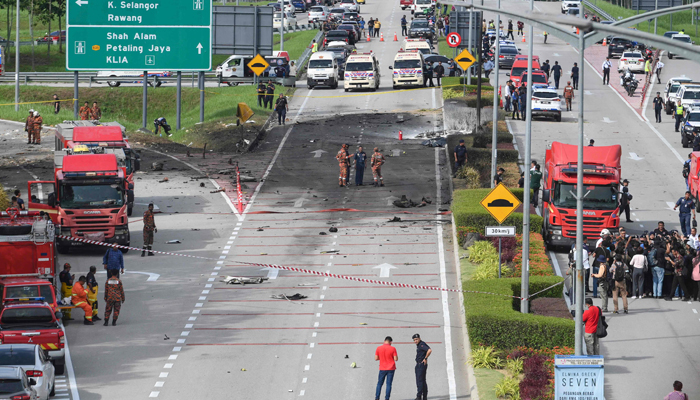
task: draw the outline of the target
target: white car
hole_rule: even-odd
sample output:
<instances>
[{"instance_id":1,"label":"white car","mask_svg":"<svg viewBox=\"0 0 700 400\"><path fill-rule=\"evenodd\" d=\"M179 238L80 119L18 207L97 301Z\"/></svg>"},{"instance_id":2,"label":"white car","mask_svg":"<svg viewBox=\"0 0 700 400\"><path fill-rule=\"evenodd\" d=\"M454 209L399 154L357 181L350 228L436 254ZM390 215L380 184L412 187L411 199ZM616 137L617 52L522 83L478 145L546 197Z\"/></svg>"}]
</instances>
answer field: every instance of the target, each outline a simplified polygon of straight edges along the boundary
<instances>
[{"instance_id":1,"label":"white car","mask_svg":"<svg viewBox=\"0 0 700 400\"><path fill-rule=\"evenodd\" d=\"M700 85L687 84L685 85L681 85L677 95L678 99L680 99L682 107L686 110L691 107L700 107Z\"/></svg>"},{"instance_id":2,"label":"white car","mask_svg":"<svg viewBox=\"0 0 700 400\"><path fill-rule=\"evenodd\" d=\"M531 105L533 118L536 116L540 116L550 118L554 118L557 122L561 122L561 100L557 92L556 88L535 84L533 88Z\"/></svg>"},{"instance_id":3,"label":"white car","mask_svg":"<svg viewBox=\"0 0 700 400\"><path fill-rule=\"evenodd\" d=\"M360 11L360 8L356 0L341 0L340 4L339 6L349 11L357 12L359 15Z\"/></svg>"},{"instance_id":4,"label":"white car","mask_svg":"<svg viewBox=\"0 0 700 400\"><path fill-rule=\"evenodd\" d=\"M677 40L684 43L690 44L694 44L694 40L693 42L689 35L685 34L675 34L670 37L674 40ZM674 55L674 54L669 51L668 54L669 59L673 59Z\"/></svg>"},{"instance_id":5,"label":"white car","mask_svg":"<svg viewBox=\"0 0 700 400\"><path fill-rule=\"evenodd\" d=\"M55 394L55 367L40 345L34 344L5 344L0 346L0 366L7 367L19 367L25 371L27 377L35 380L37 384L31 387L36 391L38 400L47 400Z\"/></svg>"},{"instance_id":6,"label":"white car","mask_svg":"<svg viewBox=\"0 0 700 400\"><path fill-rule=\"evenodd\" d=\"M631 51L629 52L623 52L623 53L618 62L618 72L622 72L624 70L628 68L631 72L644 73L645 60L641 52L635 51Z\"/></svg>"},{"instance_id":7,"label":"white car","mask_svg":"<svg viewBox=\"0 0 700 400\"><path fill-rule=\"evenodd\" d=\"M285 12L284 21L284 28L287 29L294 27L298 25L297 19L294 13L289 12ZM282 21L282 12L275 12L273 16L273 28L279 29L283 26Z\"/></svg>"},{"instance_id":8,"label":"white car","mask_svg":"<svg viewBox=\"0 0 700 400\"><path fill-rule=\"evenodd\" d=\"M320 21L327 21L330 14L330 9L326 6L312 6L309 10L308 14L308 18L309 22Z\"/></svg>"},{"instance_id":9,"label":"white car","mask_svg":"<svg viewBox=\"0 0 700 400\"><path fill-rule=\"evenodd\" d=\"M666 85L664 93L666 109L666 115L672 115L676 104L678 100L678 93L680 89L683 84L687 84L692 82L692 79L685 76L676 77L669 79Z\"/></svg>"},{"instance_id":10,"label":"white car","mask_svg":"<svg viewBox=\"0 0 700 400\"><path fill-rule=\"evenodd\" d=\"M579 10L581 6L581 2L578 0L563 0L561 4L561 10L562 14L566 14L568 12L569 8L579 8Z\"/></svg>"},{"instance_id":11,"label":"white car","mask_svg":"<svg viewBox=\"0 0 700 400\"><path fill-rule=\"evenodd\" d=\"M295 8L293 4L292 4L290 0L284 0L284 4L283 8L285 12L295 13ZM278 0L278 3L282 4L283 0Z\"/></svg>"},{"instance_id":12,"label":"white car","mask_svg":"<svg viewBox=\"0 0 700 400\"><path fill-rule=\"evenodd\" d=\"M414 0L413 4L411 6L411 13L414 14L421 14L425 11L424 10L428 9L432 7L432 1L430 0Z\"/></svg>"}]
</instances>

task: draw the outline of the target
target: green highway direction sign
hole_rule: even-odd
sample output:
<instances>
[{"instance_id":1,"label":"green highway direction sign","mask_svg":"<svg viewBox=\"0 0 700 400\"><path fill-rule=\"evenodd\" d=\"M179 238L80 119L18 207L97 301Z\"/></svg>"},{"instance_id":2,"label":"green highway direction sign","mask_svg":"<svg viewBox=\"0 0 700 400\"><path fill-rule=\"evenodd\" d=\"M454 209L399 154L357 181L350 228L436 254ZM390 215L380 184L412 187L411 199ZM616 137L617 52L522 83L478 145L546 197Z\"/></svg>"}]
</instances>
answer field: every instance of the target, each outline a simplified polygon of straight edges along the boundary
<instances>
[{"instance_id":1,"label":"green highway direction sign","mask_svg":"<svg viewBox=\"0 0 700 400\"><path fill-rule=\"evenodd\" d=\"M148 1L143 2L115 0L70 0L67 4L67 54L66 69L73 70L201 71L211 69L211 48L212 0L170 0L166 2Z\"/></svg>"}]
</instances>

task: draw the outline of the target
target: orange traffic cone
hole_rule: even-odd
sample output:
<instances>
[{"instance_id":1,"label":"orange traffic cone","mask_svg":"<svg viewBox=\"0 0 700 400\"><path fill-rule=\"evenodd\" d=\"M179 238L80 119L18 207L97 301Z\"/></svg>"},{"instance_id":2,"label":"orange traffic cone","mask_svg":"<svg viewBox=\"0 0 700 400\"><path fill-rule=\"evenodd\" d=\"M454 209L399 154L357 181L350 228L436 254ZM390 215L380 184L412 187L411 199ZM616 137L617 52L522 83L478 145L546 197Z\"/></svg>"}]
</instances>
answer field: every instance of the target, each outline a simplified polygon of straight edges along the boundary
<instances>
[{"instance_id":1,"label":"orange traffic cone","mask_svg":"<svg viewBox=\"0 0 700 400\"><path fill-rule=\"evenodd\" d=\"M607 37L605 37L602 43L602 46L607 46Z\"/></svg>"},{"instance_id":2,"label":"orange traffic cone","mask_svg":"<svg viewBox=\"0 0 700 400\"><path fill-rule=\"evenodd\" d=\"M576 34L579 35L580 35L580 29L578 28L576 28Z\"/></svg>"},{"instance_id":3,"label":"orange traffic cone","mask_svg":"<svg viewBox=\"0 0 700 400\"><path fill-rule=\"evenodd\" d=\"M383 33L380 33L380 42L384 42Z\"/></svg>"},{"instance_id":4,"label":"orange traffic cone","mask_svg":"<svg viewBox=\"0 0 700 400\"><path fill-rule=\"evenodd\" d=\"M371 41L370 36L371 35L367 35L367 42L370 42Z\"/></svg>"},{"instance_id":5,"label":"orange traffic cone","mask_svg":"<svg viewBox=\"0 0 700 400\"><path fill-rule=\"evenodd\" d=\"M522 35L522 42L525 43L526 42L525 35Z\"/></svg>"},{"instance_id":6,"label":"orange traffic cone","mask_svg":"<svg viewBox=\"0 0 700 400\"><path fill-rule=\"evenodd\" d=\"M395 42L399 42L398 41L397 33L395 32L393 41Z\"/></svg>"}]
</instances>

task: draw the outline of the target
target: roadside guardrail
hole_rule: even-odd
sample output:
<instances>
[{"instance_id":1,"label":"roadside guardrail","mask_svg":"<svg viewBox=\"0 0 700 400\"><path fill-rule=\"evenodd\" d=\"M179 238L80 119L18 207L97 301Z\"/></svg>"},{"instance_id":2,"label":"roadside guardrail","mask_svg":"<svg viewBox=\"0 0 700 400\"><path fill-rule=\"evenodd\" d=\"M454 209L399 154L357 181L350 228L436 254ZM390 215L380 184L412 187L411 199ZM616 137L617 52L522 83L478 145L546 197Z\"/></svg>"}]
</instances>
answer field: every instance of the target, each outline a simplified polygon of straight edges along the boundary
<instances>
[{"instance_id":1,"label":"roadside guardrail","mask_svg":"<svg viewBox=\"0 0 700 400\"><path fill-rule=\"evenodd\" d=\"M587 0L583 0L582 3L583 3L585 8L587 8L591 10L597 15L603 19L614 22L616 21L613 17L598 7L594 4Z\"/></svg>"}]
</instances>

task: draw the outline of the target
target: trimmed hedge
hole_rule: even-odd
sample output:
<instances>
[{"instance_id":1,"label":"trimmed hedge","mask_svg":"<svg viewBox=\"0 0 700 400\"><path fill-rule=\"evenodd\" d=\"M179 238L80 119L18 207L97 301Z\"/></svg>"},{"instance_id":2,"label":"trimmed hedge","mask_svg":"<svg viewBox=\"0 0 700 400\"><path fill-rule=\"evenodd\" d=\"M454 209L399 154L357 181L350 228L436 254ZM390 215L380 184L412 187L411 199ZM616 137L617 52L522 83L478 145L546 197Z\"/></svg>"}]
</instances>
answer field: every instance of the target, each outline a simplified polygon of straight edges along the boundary
<instances>
[{"instance_id":1,"label":"trimmed hedge","mask_svg":"<svg viewBox=\"0 0 700 400\"><path fill-rule=\"evenodd\" d=\"M489 193L491 189L466 189L462 190L455 190L453 193L452 211L454 215L456 225L460 231L468 230L474 232L483 233L486 226L492 226L497 224L493 217L481 206L480 202ZM503 225L510 226L516 226L516 233L522 233L522 226L523 214L514 212L504 221ZM530 216L530 232L541 233L543 221L542 217L532 214ZM522 202L524 193L523 189L511 189L512 193Z\"/></svg>"},{"instance_id":2,"label":"trimmed hedge","mask_svg":"<svg viewBox=\"0 0 700 400\"><path fill-rule=\"evenodd\" d=\"M519 313L520 300L503 296L474 293L465 293L465 299L466 321L470 339L472 345L494 346L502 350L508 350L521 346L531 347L536 349L569 346L574 347L574 321L565 319ZM489 292L512 296L520 296L521 278L504 278L478 281L464 281L464 290ZM530 278L530 293L535 293L563 280L561 277L534 277ZM561 286L556 286L537 296L556 298L561 297Z\"/></svg>"},{"instance_id":3,"label":"trimmed hedge","mask_svg":"<svg viewBox=\"0 0 700 400\"><path fill-rule=\"evenodd\" d=\"M492 134L477 134L473 136L473 148L486 148L492 144ZM512 143L513 138L512 134L508 133L502 133L498 132L497 135L497 143ZM516 159L517 162L517 156Z\"/></svg>"},{"instance_id":4,"label":"trimmed hedge","mask_svg":"<svg viewBox=\"0 0 700 400\"><path fill-rule=\"evenodd\" d=\"M471 147L467 149L467 159L469 164L478 163L487 163L490 167L492 155L491 150L492 149ZM512 149L497 149L497 160L499 164L511 162L518 162L519 151ZM517 171L518 175L519 171Z\"/></svg>"},{"instance_id":5,"label":"trimmed hedge","mask_svg":"<svg viewBox=\"0 0 700 400\"><path fill-rule=\"evenodd\" d=\"M10 198L9 198L7 193L2 185L0 183L0 210L5 210L11 205Z\"/></svg>"}]
</instances>

